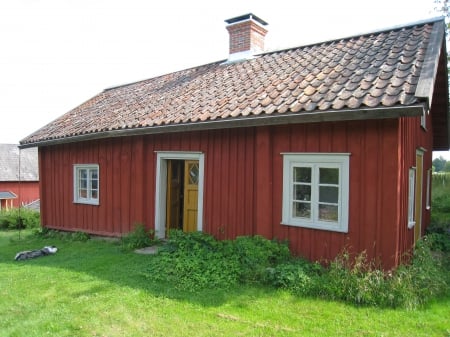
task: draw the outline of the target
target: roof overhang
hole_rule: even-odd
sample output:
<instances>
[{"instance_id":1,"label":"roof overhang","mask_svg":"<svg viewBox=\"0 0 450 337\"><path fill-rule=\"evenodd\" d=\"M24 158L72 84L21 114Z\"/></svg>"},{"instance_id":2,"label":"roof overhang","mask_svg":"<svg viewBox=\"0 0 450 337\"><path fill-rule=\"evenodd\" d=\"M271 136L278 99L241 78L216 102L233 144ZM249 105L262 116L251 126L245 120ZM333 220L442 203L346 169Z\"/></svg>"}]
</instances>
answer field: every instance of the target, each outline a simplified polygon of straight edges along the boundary
<instances>
[{"instance_id":1,"label":"roof overhang","mask_svg":"<svg viewBox=\"0 0 450 337\"><path fill-rule=\"evenodd\" d=\"M16 199L17 197L18 196L14 193L10 191L0 191L0 200L5 200Z\"/></svg>"},{"instance_id":2,"label":"roof overhang","mask_svg":"<svg viewBox=\"0 0 450 337\"><path fill-rule=\"evenodd\" d=\"M390 119L404 117L412 117L421 116L427 111L427 102L407 106L383 107L360 109L349 109L331 110L281 114L277 113L272 114L247 117L233 118L187 123L173 124L135 128L119 129L89 133L59 138L49 139L45 139L37 142L20 144L20 148L38 147L109 138L178 132L184 132L230 128L252 127L272 125L299 124L309 123L363 120Z\"/></svg>"}]
</instances>

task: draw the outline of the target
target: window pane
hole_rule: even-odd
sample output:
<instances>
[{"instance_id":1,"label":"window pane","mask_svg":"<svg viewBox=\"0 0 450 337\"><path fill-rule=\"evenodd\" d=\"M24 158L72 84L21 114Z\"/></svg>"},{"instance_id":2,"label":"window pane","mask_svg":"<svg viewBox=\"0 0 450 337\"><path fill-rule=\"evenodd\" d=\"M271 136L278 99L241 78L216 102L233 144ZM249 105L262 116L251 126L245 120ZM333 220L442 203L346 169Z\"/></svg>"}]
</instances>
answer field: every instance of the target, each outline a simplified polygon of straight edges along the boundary
<instances>
[{"instance_id":1,"label":"window pane","mask_svg":"<svg viewBox=\"0 0 450 337\"><path fill-rule=\"evenodd\" d=\"M319 189L319 202L332 203L338 203L339 193L339 188L334 186L320 186Z\"/></svg>"},{"instance_id":2,"label":"window pane","mask_svg":"<svg viewBox=\"0 0 450 337\"><path fill-rule=\"evenodd\" d=\"M91 195L92 193L91 198L94 199L98 199L98 191L96 190L92 190L91 193L92 191Z\"/></svg>"},{"instance_id":3,"label":"window pane","mask_svg":"<svg viewBox=\"0 0 450 337\"><path fill-rule=\"evenodd\" d=\"M87 198L87 190L85 189L80 189L79 192L79 196L82 198Z\"/></svg>"},{"instance_id":4,"label":"window pane","mask_svg":"<svg viewBox=\"0 0 450 337\"><path fill-rule=\"evenodd\" d=\"M293 196L294 200L299 201L310 201L311 199L311 186L309 185L294 185L294 194Z\"/></svg>"},{"instance_id":5,"label":"window pane","mask_svg":"<svg viewBox=\"0 0 450 337\"><path fill-rule=\"evenodd\" d=\"M339 184L339 169L337 168L320 168L320 184Z\"/></svg>"},{"instance_id":6,"label":"window pane","mask_svg":"<svg viewBox=\"0 0 450 337\"><path fill-rule=\"evenodd\" d=\"M320 204L319 207L319 220L326 221L331 221L338 222L338 206L330 205L326 205Z\"/></svg>"},{"instance_id":7,"label":"window pane","mask_svg":"<svg viewBox=\"0 0 450 337\"><path fill-rule=\"evenodd\" d=\"M92 180L91 184L91 188L94 189L98 189L98 181L96 180Z\"/></svg>"},{"instance_id":8,"label":"window pane","mask_svg":"<svg viewBox=\"0 0 450 337\"><path fill-rule=\"evenodd\" d=\"M294 182L300 182L311 183L311 175L312 169L309 167L294 167Z\"/></svg>"},{"instance_id":9,"label":"window pane","mask_svg":"<svg viewBox=\"0 0 450 337\"><path fill-rule=\"evenodd\" d=\"M85 169L81 169L79 170L80 178L81 179L82 179L86 180L87 178L87 170Z\"/></svg>"},{"instance_id":10,"label":"window pane","mask_svg":"<svg viewBox=\"0 0 450 337\"><path fill-rule=\"evenodd\" d=\"M189 165L189 184L194 185L198 185L199 179L199 164L195 163Z\"/></svg>"},{"instance_id":11,"label":"window pane","mask_svg":"<svg viewBox=\"0 0 450 337\"><path fill-rule=\"evenodd\" d=\"M309 203L299 202L294 202L293 205L293 217L302 218L310 218L311 216L311 206Z\"/></svg>"}]
</instances>

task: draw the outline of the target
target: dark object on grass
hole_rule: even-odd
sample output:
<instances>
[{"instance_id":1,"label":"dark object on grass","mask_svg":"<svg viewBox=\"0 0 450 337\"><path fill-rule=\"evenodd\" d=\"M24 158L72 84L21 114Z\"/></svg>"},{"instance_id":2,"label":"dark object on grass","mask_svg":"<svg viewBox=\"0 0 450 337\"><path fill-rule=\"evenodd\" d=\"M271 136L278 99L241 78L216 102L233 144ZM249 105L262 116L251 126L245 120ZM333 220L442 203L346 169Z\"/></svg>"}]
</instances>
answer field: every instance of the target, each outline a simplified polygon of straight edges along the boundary
<instances>
[{"instance_id":1,"label":"dark object on grass","mask_svg":"<svg viewBox=\"0 0 450 337\"><path fill-rule=\"evenodd\" d=\"M48 255L54 254L56 253L58 249L54 246L46 246L43 248L38 250L28 251L23 251L16 254L15 259L16 261L29 259Z\"/></svg>"}]
</instances>

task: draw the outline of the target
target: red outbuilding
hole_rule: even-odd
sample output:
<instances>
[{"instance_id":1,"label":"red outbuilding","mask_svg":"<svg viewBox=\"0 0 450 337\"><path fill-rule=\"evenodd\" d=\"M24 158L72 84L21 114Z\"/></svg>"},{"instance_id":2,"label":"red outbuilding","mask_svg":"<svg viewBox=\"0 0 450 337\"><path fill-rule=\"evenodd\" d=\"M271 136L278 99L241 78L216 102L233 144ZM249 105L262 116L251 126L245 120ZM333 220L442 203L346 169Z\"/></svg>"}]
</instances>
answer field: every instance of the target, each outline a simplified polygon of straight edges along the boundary
<instances>
[{"instance_id":1,"label":"red outbuilding","mask_svg":"<svg viewBox=\"0 0 450 337\"><path fill-rule=\"evenodd\" d=\"M38 153L37 148L33 148L20 150L17 144L0 144L0 210L21 207L39 200L39 183L38 160Z\"/></svg>"},{"instance_id":2,"label":"red outbuilding","mask_svg":"<svg viewBox=\"0 0 450 337\"><path fill-rule=\"evenodd\" d=\"M332 259L345 247L354 252L366 251L369 257L380 261L386 269L397 266L430 222L430 184L432 150L449 150L449 125L447 63L444 19L434 19L352 37L278 51L263 52L266 22L252 14L226 20L230 38L230 54L228 59L105 90L101 93L22 140L21 147L39 147L42 224L49 228L114 236L130 232L137 223L154 230L163 239L170 228L206 232L222 239L245 235L255 235L288 240L293 252L313 260Z\"/></svg>"}]
</instances>

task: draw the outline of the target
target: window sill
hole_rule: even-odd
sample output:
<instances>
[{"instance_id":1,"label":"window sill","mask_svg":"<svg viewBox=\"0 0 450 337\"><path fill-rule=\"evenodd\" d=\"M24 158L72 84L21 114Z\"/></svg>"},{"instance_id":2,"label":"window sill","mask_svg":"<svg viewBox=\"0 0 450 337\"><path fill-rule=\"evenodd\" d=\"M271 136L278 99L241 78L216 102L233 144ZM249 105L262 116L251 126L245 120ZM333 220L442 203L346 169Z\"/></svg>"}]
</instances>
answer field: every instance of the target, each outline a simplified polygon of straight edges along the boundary
<instances>
[{"instance_id":1,"label":"window sill","mask_svg":"<svg viewBox=\"0 0 450 337\"><path fill-rule=\"evenodd\" d=\"M285 221L281 222L282 223L280 224L284 226L289 226L301 228L312 229L320 230L329 231L340 233L348 233L348 227L345 227L341 225L331 225L312 223L289 223Z\"/></svg>"},{"instance_id":2,"label":"window sill","mask_svg":"<svg viewBox=\"0 0 450 337\"><path fill-rule=\"evenodd\" d=\"M88 205L98 206L99 204L99 202L98 201L80 200L76 200L72 202L75 204L79 204Z\"/></svg>"}]
</instances>

